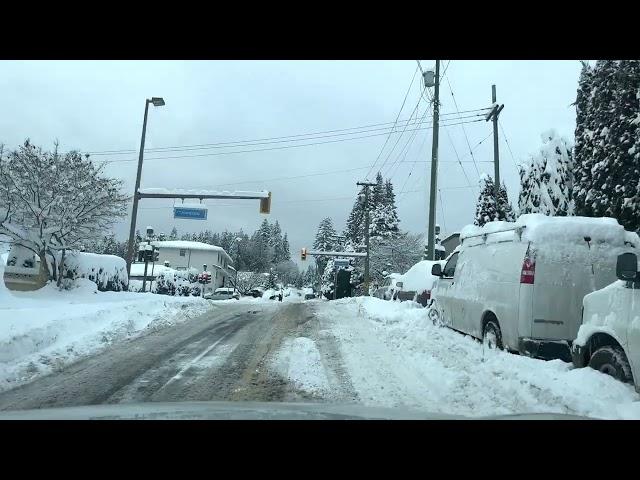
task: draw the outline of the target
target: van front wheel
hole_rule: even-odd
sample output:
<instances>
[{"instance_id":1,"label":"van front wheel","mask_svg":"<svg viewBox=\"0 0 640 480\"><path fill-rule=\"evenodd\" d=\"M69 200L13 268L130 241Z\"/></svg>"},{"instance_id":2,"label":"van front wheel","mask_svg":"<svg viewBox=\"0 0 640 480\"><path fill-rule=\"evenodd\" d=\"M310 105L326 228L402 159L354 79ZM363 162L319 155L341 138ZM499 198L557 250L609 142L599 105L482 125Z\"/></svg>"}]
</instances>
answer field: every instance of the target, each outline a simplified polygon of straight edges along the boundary
<instances>
[{"instance_id":1,"label":"van front wheel","mask_svg":"<svg viewBox=\"0 0 640 480\"><path fill-rule=\"evenodd\" d=\"M501 333L499 326L495 320L489 320L485 325L483 333L483 344L490 349L498 349L502 350L503 348Z\"/></svg>"},{"instance_id":2,"label":"van front wheel","mask_svg":"<svg viewBox=\"0 0 640 480\"><path fill-rule=\"evenodd\" d=\"M607 374L624 383L632 383L632 376L630 366L626 356L624 352L621 348L612 346L605 346L596 350L589 360L589 367L601 372Z\"/></svg>"}]
</instances>

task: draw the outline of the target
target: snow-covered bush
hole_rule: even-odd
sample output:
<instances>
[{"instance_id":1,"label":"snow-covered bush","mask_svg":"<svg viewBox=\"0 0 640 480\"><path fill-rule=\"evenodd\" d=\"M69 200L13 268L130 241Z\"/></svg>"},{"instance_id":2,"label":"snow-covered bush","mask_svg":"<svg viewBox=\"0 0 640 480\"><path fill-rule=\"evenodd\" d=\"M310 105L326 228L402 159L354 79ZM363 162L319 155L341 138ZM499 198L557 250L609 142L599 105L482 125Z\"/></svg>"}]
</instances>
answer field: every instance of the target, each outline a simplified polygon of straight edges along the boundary
<instances>
[{"instance_id":1,"label":"snow-covered bush","mask_svg":"<svg viewBox=\"0 0 640 480\"><path fill-rule=\"evenodd\" d=\"M181 270L165 269L156 277L156 282L155 293L174 296L188 296L192 294L194 286L197 286L199 291L199 286L196 282L197 274L197 270L193 269L189 270Z\"/></svg>"},{"instance_id":2,"label":"snow-covered bush","mask_svg":"<svg viewBox=\"0 0 640 480\"><path fill-rule=\"evenodd\" d=\"M92 253L73 251L66 251L62 265L62 281L61 286L66 289L71 288L76 280L80 278L87 279L95 283L100 291L128 291L128 278L125 259L112 255L103 255ZM62 258L61 254L58 260Z\"/></svg>"}]
</instances>

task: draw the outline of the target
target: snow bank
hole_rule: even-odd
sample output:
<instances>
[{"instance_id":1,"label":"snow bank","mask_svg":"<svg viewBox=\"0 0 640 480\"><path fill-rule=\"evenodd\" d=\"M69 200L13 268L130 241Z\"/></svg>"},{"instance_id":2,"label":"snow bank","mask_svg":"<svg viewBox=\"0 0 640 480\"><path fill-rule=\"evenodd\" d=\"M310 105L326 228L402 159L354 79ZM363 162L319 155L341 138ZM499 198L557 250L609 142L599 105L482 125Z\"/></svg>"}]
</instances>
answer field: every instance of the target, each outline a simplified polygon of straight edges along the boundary
<instances>
[{"instance_id":1,"label":"snow bank","mask_svg":"<svg viewBox=\"0 0 640 480\"><path fill-rule=\"evenodd\" d=\"M134 336L143 330L168 326L205 312L211 304L203 299L192 297L172 297L122 292L99 292L95 283L85 279L77 279L72 290L60 291L51 283L36 292L9 292L0 290L0 390L10 388L35 377L58 369L82 356L97 352L115 342Z\"/></svg>"},{"instance_id":2,"label":"snow bank","mask_svg":"<svg viewBox=\"0 0 640 480\"><path fill-rule=\"evenodd\" d=\"M595 218L575 216L563 217L551 217L540 214L523 214L514 222L489 222L482 227L468 225L463 228L460 235L461 241L472 236L499 232L517 227L522 227L522 239L535 242L546 241L569 243L584 243L584 236L591 237L592 242L605 243L618 246L622 246L626 242L631 242L636 248L640 248L640 239L636 233L628 232L613 218L605 217ZM516 232L507 232L499 235L514 236Z\"/></svg>"},{"instance_id":3,"label":"snow bank","mask_svg":"<svg viewBox=\"0 0 640 480\"><path fill-rule=\"evenodd\" d=\"M434 326L427 318L427 311L410 302L392 303L369 297L358 297L316 304L317 314L339 341L344 364L361 402L371 406L405 406L435 413L457 414L474 417L522 413L562 413L612 419L627 418L640 419L640 397L631 386L588 368L574 369L571 364L556 360L548 362L498 351L485 350L480 342L446 328Z\"/></svg>"}]
</instances>

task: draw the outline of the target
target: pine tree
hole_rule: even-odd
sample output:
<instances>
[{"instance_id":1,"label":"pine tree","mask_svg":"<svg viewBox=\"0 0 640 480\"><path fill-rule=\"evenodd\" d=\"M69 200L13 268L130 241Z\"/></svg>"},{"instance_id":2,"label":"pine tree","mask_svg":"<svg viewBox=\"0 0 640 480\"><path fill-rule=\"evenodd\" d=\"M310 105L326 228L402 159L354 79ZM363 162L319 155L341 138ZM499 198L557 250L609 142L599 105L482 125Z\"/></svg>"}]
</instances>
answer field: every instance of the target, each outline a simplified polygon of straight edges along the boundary
<instances>
[{"instance_id":1,"label":"pine tree","mask_svg":"<svg viewBox=\"0 0 640 480\"><path fill-rule=\"evenodd\" d=\"M376 239L391 239L396 238L399 232L397 210L395 203L395 196L393 193L393 188L390 180L388 180L382 187L382 195L377 199L370 216L370 237Z\"/></svg>"},{"instance_id":2,"label":"pine tree","mask_svg":"<svg viewBox=\"0 0 640 480\"><path fill-rule=\"evenodd\" d=\"M497 220L498 216L498 212L496 204L494 181L489 175L484 174L480 180L480 192L476 207L476 212L474 224L478 226L483 226L485 223Z\"/></svg>"},{"instance_id":3,"label":"pine tree","mask_svg":"<svg viewBox=\"0 0 640 480\"><path fill-rule=\"evenodd\" d=\"M498 197L498 207L499 215L498 219L502 221L513 222L516 220L516 216L512 206L508 198L506 187L503 181Z\"/></svg>"},{"instance_id":4,"label":"pine tree","mask_svg":"<svg viewBox=\"0 0 640 480\"><path fill-rule=\"evenodd\" d=\"M543 145L537 154L530 156L527 164L520 167L521 189L518 202L520 213L540 213L551 216L564 216L573 214L573 161L572 148L567 140L558 136L554 130L549 130L541 135Z\"/></svg>"},{"instance_id":5,"label":"pine tree","mask_svg":"<svg viewBox=\"0 0 640 480\"><path fill-rule=\"evenodd\" d=\"M288 240L287 234L285 233L283 238L282 245L282 260L284 261L291 260L290 247Z\"/></svg>"},{"instance_id":6,"label":"pine tree","mask_svg":"<svg viewBox=\"0 0 640 480\"><path fill-rule=\"evenodd\" d=\"M620 61L608 60L597 62L594 68L584 67L580 77L576 103L575 198L577 214L587 216L610 216L615 218L630 231L640 229L640 146L639 142L640 104L640 60Z\"/></svg>"},{"instance_id":7,"label":"pine tree","mask_svg":"<svg viewBox=\"0 0 640 480\"><path fill-rule=\"evenodd\" d=\"M271 227L269 243L273 250L272 264L276 264L280 263L283 259L282 236L282 231L278 221L276 221Z\"/></svg>"},{"instance_id":8,"label":"pine tree","mask_svg":"<svg viewBox=\"0 0 640 480\"><path fill-rule=\"evenodd\" d=\"M178 232L176 227L174 226L171 231L169 236L169 240L177 240L178 238Z\"/></svg>"},{"instance_id":9,"label":"pine tree","mask_svg":"<svg viewBox=\"0 0 640 480\"><path fill-rule=\"evenodd\" d=\"M388 179L385 184L385 201L388 207L390 219L389 223L390 227L390 231L395 234L399 232L399 224L400 222L395 201L395 194L393 190L393 185L390 179Z\"/></svg>"},{"instance_id":10,"label":"pine tree","mask_svg":"<svg viewBox=\"0 0 640 480\"><path fill-rule=\"evenodd\" d=\"M320 251L330 251L334 250L336 232L334 228L333 223L330 217L327 217L320 222L313 245L314 249ZM316 257L316 262L319 271L324 271L325 267L327 263L327 259L319 256L320 257Z\"/></svg>"},{"instance_id":11,"label":"pine tree","mask_svg":"<svg viewBox=\"0 0 640 480\"><path fill-rule=\"evenodd\" d=\"M346 238L348 244L354 248L358 248L364 244L365 207L365 187L362 186L346 222L346 226L343 234Z\"/></svg>"}]
</instances>

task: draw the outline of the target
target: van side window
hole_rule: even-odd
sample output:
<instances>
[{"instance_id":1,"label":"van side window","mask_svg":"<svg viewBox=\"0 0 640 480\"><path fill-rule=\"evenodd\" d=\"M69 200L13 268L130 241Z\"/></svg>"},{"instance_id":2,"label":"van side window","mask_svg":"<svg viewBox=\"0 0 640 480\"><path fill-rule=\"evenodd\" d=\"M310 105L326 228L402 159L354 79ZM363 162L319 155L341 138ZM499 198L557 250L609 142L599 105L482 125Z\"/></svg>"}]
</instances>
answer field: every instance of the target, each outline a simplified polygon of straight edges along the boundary
<instances>
[{"instance_id":1,"label":"van side window","mask_svg":"<svg viewBox=\"0 0 640 480\"><path fill-rule=\"evenodd\" d=\"M458 257L458 252L452 255L452 256L446 264L443 271L443 275L444 277L453 278L455 271L456 266Z\"/></svg>"}]
</instances>

